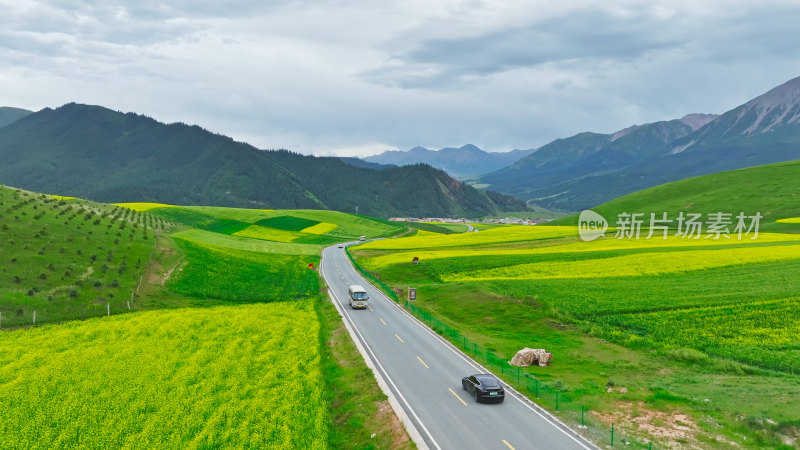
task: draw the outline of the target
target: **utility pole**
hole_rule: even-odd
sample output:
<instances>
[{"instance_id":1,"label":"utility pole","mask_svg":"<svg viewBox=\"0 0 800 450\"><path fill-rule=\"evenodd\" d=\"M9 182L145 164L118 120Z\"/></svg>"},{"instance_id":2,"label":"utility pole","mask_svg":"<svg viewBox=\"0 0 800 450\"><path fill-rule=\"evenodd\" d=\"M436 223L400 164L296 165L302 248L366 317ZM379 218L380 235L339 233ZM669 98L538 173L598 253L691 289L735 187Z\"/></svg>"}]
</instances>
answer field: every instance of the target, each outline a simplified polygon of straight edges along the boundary
<instances>
[{"instance_id":1,"label":"utility pole","mask_svg":"<svg viewBox=\"0 0 800 450\"><path fill-rule=\"evenodd\" d=\"M358 215L358 210L359 208L357 204L356 209L356 215Z\"/></svg>"}]
</instances>

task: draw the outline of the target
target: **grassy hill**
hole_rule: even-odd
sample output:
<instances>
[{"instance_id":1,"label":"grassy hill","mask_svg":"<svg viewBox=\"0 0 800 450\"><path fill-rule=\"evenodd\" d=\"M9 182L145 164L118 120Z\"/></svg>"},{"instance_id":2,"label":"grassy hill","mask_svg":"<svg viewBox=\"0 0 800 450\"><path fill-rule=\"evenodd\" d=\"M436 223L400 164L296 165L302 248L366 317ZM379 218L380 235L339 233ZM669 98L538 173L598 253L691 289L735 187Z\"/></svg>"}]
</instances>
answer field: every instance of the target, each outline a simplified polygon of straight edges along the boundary
<instances>
[{"instance_id":1,"label":"grassy hill","mask_svg":"<svg viewBox=\"0 0 800 450\"><path fill-rule=\"evenodd\" d=\"M525 207L524 203L511 197L479 191L450 177L442 171L423 165L375 170L348 165L337 158L306 156L284 151L265 151L200 128L179 123L166 125L143 115L120 113L97 106L69 104L56 109L46 109L29 115L0 130L0 182L34 191L53 192L106 202L144 201L186 205L228 206L249 208L326 209L361 213L379 217L402 215L414 216L475 217Z\"/></svg>"},{"instance_id":2,"label":"grassy hill","mask_svg":"<svg viewBox=\"0 0 800 450\"><path fill-rule=\"evenodd\" d=\"M0 241L0 253L3 259L0 271L3 281L0 285L0 324L3 328L34 323L34 314L38 323L96 316L127 310L154 251L157 230L165 233L173 226L171 222L151 215L109 205L54 197L0 186L0 227L3 237Z\"/></svg>"},{"instance_id":3,"label":"grassy hill","mask_svg":"<svg viewBox=\"0 0 800 450\"><path fill-rule=\"evenodd\" d=\"M800 217L800 160L771 164L685 179L649 188L608 202L591 209L605 217L612 226L618 214L624 212L643 212L649 220L649 213L656 213L658 218L665 211L670 218L677 218L680 211L702 213L704 217L709 213L722 212L736 214L743 212L749 215L760 212L763 217L761 222L765 231L800 231L800 227L776 222L782 219ZM571 216L553 223L577 224L577 216Z\"/></svg>"},{"instance_id":4,"label":"grassy hill","mask_svg":"<svg viewBox=\"0 0 800 450\"><path fill-rule=\"evenodd\" d=\"M384 236L405 229L378 219L327 211L272 211L209 207L174 207L162 204L109 205L0 187L0 258L0 330L0 401L5 406L0 422L0 447L122 447L140 445L167 447L409 448L408 436L396 426L386 400L343 327L338 313L320 288L319 275L307 265L318 265L320 249L331 242L357 239L359 235ZM256 236L239 233L259 226Z\"/></svg>"}]
</instances>

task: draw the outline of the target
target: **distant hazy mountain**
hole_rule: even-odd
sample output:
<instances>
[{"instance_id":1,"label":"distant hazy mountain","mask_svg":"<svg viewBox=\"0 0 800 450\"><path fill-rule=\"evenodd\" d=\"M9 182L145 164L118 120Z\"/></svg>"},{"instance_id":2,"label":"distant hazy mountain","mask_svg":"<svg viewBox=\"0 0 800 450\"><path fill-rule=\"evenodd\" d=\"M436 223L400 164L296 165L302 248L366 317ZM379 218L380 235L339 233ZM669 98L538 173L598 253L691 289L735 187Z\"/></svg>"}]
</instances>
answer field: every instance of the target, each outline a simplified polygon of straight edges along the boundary
<instances>
[{"instance_id":1,"label":"distant hazy mountain","mask_svg":"<svg viewBox=\"0 0 800 450\"><path fill-rule=\"evenodd\" d=\"M444 148L437 151L418 146L406 151L389 151L376 155L364 158L365 161L399 166L424 163L443 170L455 177L464 177L474 175L479 175L503 168L536 151L535 149L527 150L515 150L508 152L486 152L470 143L459 148Z\"/></svg>"},{"instance_id":2,"label":"distant hazy mountain","mask_svg":"<svg viewBox=\"0 0 800 450\"><path fill-rule=\"evenodd\" d=\"M689 115L682 119L633 127L611 135L585 133L552 142L533 154L504 169L482 176L480 181L493 189L548 207L575 211L594 206L625 194L656 185L693 176L800 158L800 78L796 78L720 116L706 115Z\"/></svg>"},{"instance_id":3,"label":"distant hazy mountain","mask_svg":"<svg viewBox=\"0 0 800 450\"><path fill-rule=\"evenodd\" d=\"M0 107L0 128L12 123L27 115L32 113L32 111L27 110L19 108L9 107Z\"/></svg>"},{"instance_id":4,"label":"distant hazy mountain","mask_svg":"<svg viewBox=\"0 0 800 450\"><path fill-rule=\"evenodd\" d=\"M200 128L179 123L167 125L142 115L118 113L98 106L68 104L54 110L49 108L26 116L0 130L0 183L41 192L69 195L107 202L151 201L155 202L264 208L308 208L341 210L383 217L396 215L461 217L472 217L525 208L524 203L505 195L480 191L453 179L440 170L425 165L379 170L353 167L336 158L321 158L282 151L265 151Z\"/></svg>"}]
</instances>

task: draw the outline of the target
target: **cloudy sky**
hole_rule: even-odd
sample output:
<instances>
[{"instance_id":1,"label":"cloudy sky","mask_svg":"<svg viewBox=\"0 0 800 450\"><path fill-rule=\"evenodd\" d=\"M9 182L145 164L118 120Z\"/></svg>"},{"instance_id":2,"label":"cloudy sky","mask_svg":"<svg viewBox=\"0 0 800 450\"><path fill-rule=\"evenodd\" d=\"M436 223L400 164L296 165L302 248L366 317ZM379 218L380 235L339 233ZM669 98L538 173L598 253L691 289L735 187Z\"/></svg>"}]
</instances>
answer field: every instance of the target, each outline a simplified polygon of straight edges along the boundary
<instances>
[{"instance_id":1,"label":"cloudy sky","mask_svg":"<svg viewBox=\"0 0 800 450\"><path fill-rule=\"evenodd\" d=\"M416 0L390 1L149 0L0 0L0 105L37 110L74 101L145 114L165 122L183 121L265 148L286 148L303 153L365 155L393 148L406 149L418 145L434 148L472 143L491 151L530 148L583 131L612 132L630 125L676 118L692 112L722 113L800 74L800 48L797 44L800 1L683 1L502 1Z\"/></svg>"}]
</instances>

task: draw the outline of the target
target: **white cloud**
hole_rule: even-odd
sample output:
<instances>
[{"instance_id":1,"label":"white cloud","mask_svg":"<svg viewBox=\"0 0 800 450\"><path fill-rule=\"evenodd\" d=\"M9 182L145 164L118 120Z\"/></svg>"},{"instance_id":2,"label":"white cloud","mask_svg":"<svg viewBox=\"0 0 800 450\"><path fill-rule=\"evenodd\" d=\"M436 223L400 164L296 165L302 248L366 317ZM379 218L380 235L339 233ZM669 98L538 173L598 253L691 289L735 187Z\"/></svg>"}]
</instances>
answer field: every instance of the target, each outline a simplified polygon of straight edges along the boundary
<instances>
[{"instance_id":1,"label":"white cloud","mask_svg":"<svg viewBox=\"0 0 800 450\"><path fill-rule=\"evenodd\" d=\"M722 112L800 74L800 50L792 38L800 18L800 5L790 1L615 1L599 3L587 0L557 3L543 0L500 2L459 0L386 2L351 0L269 2L243 0L219 2L145 0L140 2L73 0L31 1L0 0L4 16L0 37L1 105L38 109L74 101L145 114L163 121L193 123L263 148L285 148L311 154L363 154L418 145L434 148L472 143L488 150L530 148L582 131L610 132L638 123L675 118L691 112Z\"/></svg>"}]
</instances>

